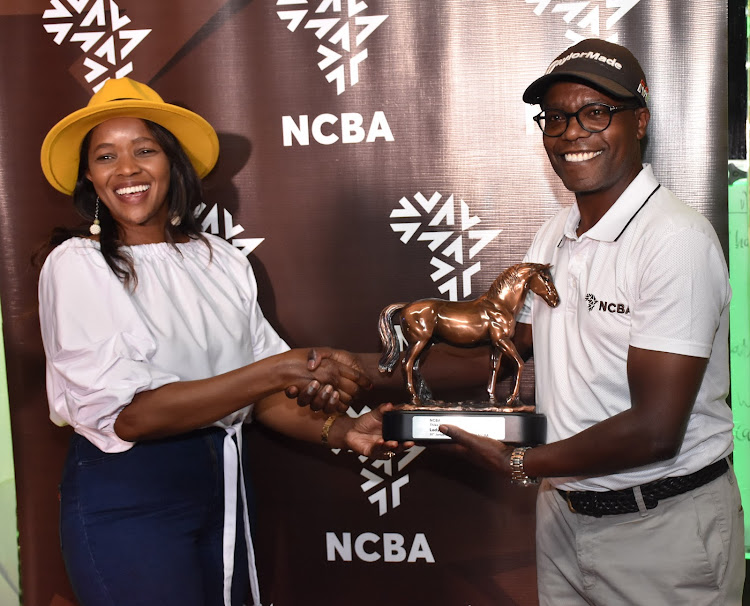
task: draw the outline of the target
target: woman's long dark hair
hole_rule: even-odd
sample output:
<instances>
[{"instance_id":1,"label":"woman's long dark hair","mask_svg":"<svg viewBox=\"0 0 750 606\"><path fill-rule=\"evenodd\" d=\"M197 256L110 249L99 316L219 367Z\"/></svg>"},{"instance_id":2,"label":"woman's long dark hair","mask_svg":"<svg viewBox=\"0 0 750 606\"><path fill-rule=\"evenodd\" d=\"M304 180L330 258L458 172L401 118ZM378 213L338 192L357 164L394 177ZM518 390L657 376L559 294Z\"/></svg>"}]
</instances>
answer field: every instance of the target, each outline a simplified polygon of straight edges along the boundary
<instances>
[{"instance_id":1,"label":"woman's long dark hair","mask_svg":"<svg viewBox=\"0 0 750 606\"><path fill-rule=\"evenodd\" d=\"M165 240L172 245L176 244L175 236L180 234L189 238L203 241L210 248L208 241L203 234L195 216L196 210L203 201L202 184L177 138L167 129L156 123L144 119L148 129L165 153L170 163L170 183L167 195L168 215L171 220L165 227ZM106 206L100 202L98 211L101 230L99 237L101 251L108 265L127 288L137 286L137 277L132 257L123 247L118 227ZM86 176L88 168L88 154L92 130L88 132L81 145L78 178L73 194L74 205L79 214L90 224L95 220L97 196L92 183ZM53 248L72 237L88 237L88 227L75 229L58 228L54 230L48 242L36 256L37 262L41 262Z\"/></svg>"}]
</instances>

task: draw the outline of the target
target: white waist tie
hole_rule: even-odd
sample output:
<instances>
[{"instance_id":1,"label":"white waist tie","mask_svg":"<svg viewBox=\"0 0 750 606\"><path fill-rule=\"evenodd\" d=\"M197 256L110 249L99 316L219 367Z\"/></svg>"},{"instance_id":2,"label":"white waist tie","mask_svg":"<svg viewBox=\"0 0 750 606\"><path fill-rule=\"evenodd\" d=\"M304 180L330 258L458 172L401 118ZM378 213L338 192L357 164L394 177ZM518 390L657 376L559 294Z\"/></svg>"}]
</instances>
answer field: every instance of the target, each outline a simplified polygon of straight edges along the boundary
<instances>
[{"instance_id":1,"label":"white waist tie","mask_svg":"<svg viewBox=\"0 0 750 606\"><path fill-rule=\"evenodd\" d=\"M226 435L223 444L224 474L224 518L223 541L224 589L224 606L231 606L231 591L234 568L234 559L237 530L237 505L238 501L237 486L239 481L241 498L250 582L253 602L257 606L261 606L259 587L256 569L254 552L250 529L248 507L241 456L242 448L242 421L226 429Z\"/></svg>"}]
</instances>

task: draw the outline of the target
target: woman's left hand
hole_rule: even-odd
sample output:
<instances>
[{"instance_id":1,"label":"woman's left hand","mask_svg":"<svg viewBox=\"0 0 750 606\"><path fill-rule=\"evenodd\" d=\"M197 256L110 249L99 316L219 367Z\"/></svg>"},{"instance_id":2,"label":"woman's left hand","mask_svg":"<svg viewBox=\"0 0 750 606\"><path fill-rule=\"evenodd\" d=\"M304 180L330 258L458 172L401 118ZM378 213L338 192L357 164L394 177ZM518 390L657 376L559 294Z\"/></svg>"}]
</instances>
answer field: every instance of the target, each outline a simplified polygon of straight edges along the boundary
<instances>
[{"instance_id":1,"label":"woman's left hand","mask_svg":"<svg viewBox=\"0 0 750 606\"><path fill-rule=\"evenodd\" d=\"M393 408L393 404L383 404L377 408L352 420L353 421L342 437L346 448L350 449L357 453L373 459L380 459L387 460L415 445L413 441L400 443L396 441L385 441L382 436L383 414Z\"/></svg>"}]
</instances>

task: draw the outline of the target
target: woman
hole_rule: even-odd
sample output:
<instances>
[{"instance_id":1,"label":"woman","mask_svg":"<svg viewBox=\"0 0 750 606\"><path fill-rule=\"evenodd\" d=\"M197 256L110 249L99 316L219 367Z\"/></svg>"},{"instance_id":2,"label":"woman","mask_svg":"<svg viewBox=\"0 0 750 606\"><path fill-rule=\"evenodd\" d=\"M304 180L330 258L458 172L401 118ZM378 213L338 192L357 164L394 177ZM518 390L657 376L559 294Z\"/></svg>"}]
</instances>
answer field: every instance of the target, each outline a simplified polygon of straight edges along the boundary
<instances>
[{"instance_id":1,"label":"woman","mask_svg":"<svg viewBox=\"0 0 750 606\"><path fill-rule=\"evenodd\" d=\"M222 239L200 231L194 214L201 201L200 179L211 171L218 157L218 141L213 128L197 114L165 102L150 87L126 78L107 81L84 108L69 115L50 130L42 146L42 169L51 185L72 197L77 210L91 223L89 232L58 230L39 277L40 318L47 364L47 387L52 421L75 428L61 483L61 541L66 568L81 606L136 605L206 606L244 604L251 592L254 604L260 604L249 525L248 505L252 500L243 472L242 424L251 415L258 421L287 435L374 457L387 457L403 446L380 438L382 409L353 420L337 414L368 381L358 369L342 363L352 359L344 352L328 351L322 364L311 371L306 350L290 350L261 314L252 268L240 252ZM284 394L315 397L311 408L300 408Z\"/></svg>"}]
</instances>

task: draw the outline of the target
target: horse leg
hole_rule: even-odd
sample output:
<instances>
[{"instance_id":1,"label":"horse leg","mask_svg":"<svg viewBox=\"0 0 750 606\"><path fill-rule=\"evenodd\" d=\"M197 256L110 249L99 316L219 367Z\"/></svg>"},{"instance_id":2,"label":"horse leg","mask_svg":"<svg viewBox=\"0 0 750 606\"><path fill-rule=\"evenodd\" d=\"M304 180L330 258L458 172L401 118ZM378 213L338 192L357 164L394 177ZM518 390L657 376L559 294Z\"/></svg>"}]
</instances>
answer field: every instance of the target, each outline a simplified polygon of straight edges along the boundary
<instances>
[{"instance_id":1,"label":"horse leg","mask_svg":"<svg viewBox=\"0 0 750 606\"><path fill-rule=\"evenodd\" d=\"M514 406L518 399L520 388L521 375L524 366L524 362L510 339L503 339L498 342L499 346L508 357L512 357L515 361L517 365L517 370L514 387L511 393L507 398L505 403L509 406Z\"/></svg>"},{"instance_id":2,"label":"horse leg","mask_svg":"<svg viewBox=\"0 0 750 606\"><path fill-rule=\"evenodd\" d=\"M415 361L413 369L413 373L417 395L418 399L422 402L427 402L432 400L432 393L421 374L419 370L423 358L432 343L428 342L426 346L424 347L420 356Z\"/></svg>"},{"instance_id":3,"label":"horse leg","mask_svg":"<svg viewBox=\"0 0 750 606\"><path fill-rule=\"evenodd\" d=\"M502 354L501 349L494 344L490 345L490 378L486 390L489 396L489 403L496 404L496 397L495 393L496 389L496 383L501 363Z\"/></svg>"},{"instance_id":4,"label":"horse leg","mask_svg":"<svg viewBox=\"0 0 750 606\"><path fill-rule=\"evenodd\" d=\"M403 366L405 370L407 382L407 387L412 397L412 402L419 405L421 401L415 386L415 369L418 365L419 357L425 347L429 343L429 339L426 340L418 340L413 342L405 353L404 356ZM417 376L421 382L421 376L417 373Z\"/></svg>"}]
</instances>

